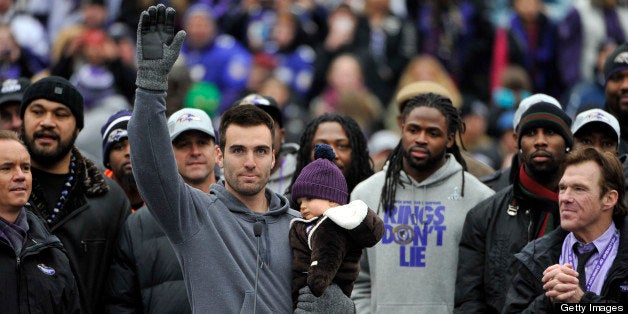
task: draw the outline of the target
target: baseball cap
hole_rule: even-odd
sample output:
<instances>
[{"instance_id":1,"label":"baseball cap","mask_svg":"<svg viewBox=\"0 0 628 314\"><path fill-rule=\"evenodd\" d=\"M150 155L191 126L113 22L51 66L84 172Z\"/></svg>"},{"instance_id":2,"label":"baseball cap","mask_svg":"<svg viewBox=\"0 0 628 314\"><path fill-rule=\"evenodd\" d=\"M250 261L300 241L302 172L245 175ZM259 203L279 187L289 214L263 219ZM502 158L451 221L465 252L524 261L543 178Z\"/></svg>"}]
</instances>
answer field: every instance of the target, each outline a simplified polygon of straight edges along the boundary
<instances>
[{"instance_id":1,"label":"baseball cap","mask_svg":"<svg viewBox=\"0 0 628 314\"><path fill-rule=\"evenodd\" d=\"M30 81L25 78L21 77L17 79L7 79L3 81L0 90L0 106L10 102L17 102L19 105L22 101L24 90L30 85Z\"/></svg>"},{"instance_id":2,"label":"baseball cap","mask_svg":"<svg viewBox=\"0 0 628 314\"><path fill-rule=\"evenodd\" d=\"M537 93L525 98L520 102L519 106L515 112L513 120L513 131L517 133L517 128L524 112L525 112L533 105L539 103L548 103L557 107L562 110L562 107L558 101L554 97L541 93Z\"/></svg>"},{"instance_id":3,"label":"baseball cap","mask_svg":"<svg viewBox=\"0 0 628 314\"><path fill-rule=\"evenodd\" d=\"M619 144L620 138L620 128L618 120L614 116L607 112L601 109L591 109L580 113L577 115L571 129L574 136L581 128L590 123L596 122L603 123L611 127L615 132L617 136L617 140Z\"/></svg>"},{"instance_id":4,"label":"baseball cap","mask_svg":"<svg viewBox=\"0 0 628 314\"><path fill-rule=\"evenodd\" d=\"M193 108L184 108L173 113L168 120L168 127L170 135L170 140L172 141L183 132L191 130L195 130L203 132L209 135L215 139L215 134L212 122L210 118L205 111Z\"/></svg>"},{"instance_id":5,"label":"baseball cap","mask_svg":"<svg viewBox=\"0 0 628 314\"><path fill-rule=\"evenodd\" d=\"M237 105L242 105L246 104L250 105L254 105L268 113L272 118L278 122L280 128L283 128L283 116L279 107L276 101L273 97L256 94L249 94L237 102Z\"/></svg>"}]
</instances>

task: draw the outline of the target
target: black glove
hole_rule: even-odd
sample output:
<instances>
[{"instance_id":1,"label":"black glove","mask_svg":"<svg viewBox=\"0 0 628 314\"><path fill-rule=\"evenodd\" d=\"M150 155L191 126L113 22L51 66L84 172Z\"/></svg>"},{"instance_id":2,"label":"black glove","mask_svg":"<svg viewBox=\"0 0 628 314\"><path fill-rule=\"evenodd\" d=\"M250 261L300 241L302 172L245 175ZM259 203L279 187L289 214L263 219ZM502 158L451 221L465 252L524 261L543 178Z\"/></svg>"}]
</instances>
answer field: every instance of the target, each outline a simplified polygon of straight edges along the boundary
<instances>
[{"instance_id":1,"label":"black glove","mask_svg":"<svg viewBox=\"0 0 628 314\"><path fill-rule=\"evenodd\" d=\"M150 7L141 13L137 31L137 55L138 68L136 82L137 86L145 89L157 91L166 91L168 87L167 76L177 58L186 35L185 31L180 31L174 36L174 20L175 10L170 7L166 8L162 3L158 5Z\"/></svg>"},{"instance_id":2,"label":"black glove","mask_svg":"<svg viewBox=\"0 0 628 314\"><path fill-rule=\"evenodd\" d=\"M309 313L319 313L323 314L332 313L355 313L355 306L352 300L345 295L337 284L332 284L326 288L322 296L318 298L313 295L308 286L300 289L299 292L297 307L294 313L296 314Z\"/></svg>"}]
</instances>

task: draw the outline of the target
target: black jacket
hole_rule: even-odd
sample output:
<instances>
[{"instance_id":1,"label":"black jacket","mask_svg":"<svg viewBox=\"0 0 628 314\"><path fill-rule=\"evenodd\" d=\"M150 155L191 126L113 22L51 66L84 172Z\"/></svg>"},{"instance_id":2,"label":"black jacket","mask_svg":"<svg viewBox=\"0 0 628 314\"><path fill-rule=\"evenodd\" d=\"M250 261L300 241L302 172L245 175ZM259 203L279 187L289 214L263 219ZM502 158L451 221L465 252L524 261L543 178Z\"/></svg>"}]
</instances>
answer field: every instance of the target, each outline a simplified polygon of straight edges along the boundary
<instances>
[{"instance_id":1,"label":"black jacket","mask_svg":"<svg viewBox=\"0 0 628 314\"><path fill-rule=\"evenodd\" d=\"M61 212L66 211L70 213L55 224L48 226L53 234L61 240L69 258L76 277L79 288L83 313L104 313L105 309L102 298L115 246L124 222L130 211L130 204L122 189L112 180L103 176L101 172L92 161L83 157L75 147L72 151L77 158L76 174L77 180L69 193ZM30 209L42 217L42 209L46 207L42 189L38 182L38 178L33 175L33 189L30 200Z\"/></svg>"},{"instance_id":2,"label":"black jacket","mask_svg":"<svg viewBox=\"0 0 628 314\"><path fill-rule=\"evenodd\" d=\"M508 292L503 313L549 313L554 312L553 305L545 293L541 279L546 268L557 263L561 253L563 242L568 232L560 228L546 236L529 243L520 253L516 254L515 275L511 286ZM628 284L628 224L624 220L615 222L617 227L620 231L620 242L617 255L613 262L603 286L601 296L591 292L586 292L580 303L600 303L604 302L611 303L628 304L628 293L625 289Z\"/></svg>"},{"instance_id":3,"label":"black jacket","mask_svg":"<svg viewBox=\"0 0 628 314\"><path fill-rule=\"evenodd\" d=\"M110 313L191 313L191 308L187 296L182 273L178 259L168 239L147 208L143 206L127 219L114 257L109 276L107 291L107 305Z\"/></svg>"},{"instance_id":4,"label":"black jacket","mask_svg":"<svg viewBox=\"0 0 628 314\"><path fill-rule=\"evenodd\" d=\"M0 312L8 314L27 313L80 313L80 302L76 282L67 257L61 243L57 237L50 234L43 222L31 212L27 212L27 219L29 227L26 241L18 258L13 249L4 239L0 237Z\"/></svg>"},{"instance_id":5,"label":"black jacket","mask_svg":"<svg viewBox=\"0 0 628 314\"><path fill-rule=\"evenodd\" d=\"M541 228L540 223L543 211L548 211L554 214L555 227L558 225L558 203L531 195L524 195L516 185L511 185L482 202L468 212L463 229L459 249L459 259L457 271L455 299L455 312L466 313L499 313L503 306L506 294L505 288L511 283L511 267L514 261L514 254L518 253L527 243L535 238Z\"/></svg>"}]
</instances>

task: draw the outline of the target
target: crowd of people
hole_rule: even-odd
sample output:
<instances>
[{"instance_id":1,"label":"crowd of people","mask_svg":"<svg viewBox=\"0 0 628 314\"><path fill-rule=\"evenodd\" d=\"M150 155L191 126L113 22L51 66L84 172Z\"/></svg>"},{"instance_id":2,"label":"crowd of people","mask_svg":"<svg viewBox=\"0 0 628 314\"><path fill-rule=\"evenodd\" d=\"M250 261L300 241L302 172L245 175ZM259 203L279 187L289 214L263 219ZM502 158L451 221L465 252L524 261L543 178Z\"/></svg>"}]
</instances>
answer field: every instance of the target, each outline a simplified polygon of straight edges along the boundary
<instances>
[{"instance_id":1,"label":"crowd of people","mask_svg":"<svg viewBox=\"0 0 628 314\"><path fill-rule=\"evenodd\" d=\"M612 310L628 303L627 229L628 155L628 4L615 0L415 1L383 0L347 1L288 0L194 1L55 1L1 0L0 5L0 195L0 273L5 286L0 301L7 313L231 313L489 313L552 312L561 303L608 303Z\"/></svg>"}]
</instances>

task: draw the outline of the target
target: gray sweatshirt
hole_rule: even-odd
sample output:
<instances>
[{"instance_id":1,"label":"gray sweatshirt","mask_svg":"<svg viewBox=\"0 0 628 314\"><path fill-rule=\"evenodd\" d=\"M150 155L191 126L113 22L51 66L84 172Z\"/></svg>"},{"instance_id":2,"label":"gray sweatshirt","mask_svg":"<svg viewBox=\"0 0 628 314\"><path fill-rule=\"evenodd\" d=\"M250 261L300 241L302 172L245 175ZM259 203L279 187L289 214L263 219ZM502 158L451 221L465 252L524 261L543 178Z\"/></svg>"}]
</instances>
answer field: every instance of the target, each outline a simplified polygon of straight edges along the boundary
<instances>
[{"instance_id":1,"label":"gray sweatshirt","mask_svg":"<svg viewBox=\"0 0 628 314\"><path fill-rule=\"evenodd\" d=\"M260 263L258 285L257 313L292 313L291 290L291 254L288 234L291 218L300 217L299 213L289 208L289 203L286 198L266 189L266 196L269 201L269 212L262 214L256 213L247 207L225 189L224 182L212 185L208 195L185 184L178 172L169 136L165 111L165 93L149 91L138 87L133 115L128 126L129 140L131 144L131 159L139 190L150 211L162 228L172 244L181 265L189 299L194 313L253 313L257 250L259 242ZM254 237L253 225L257 220L263 223L261 238Z\"/></svg>"},{"instance_id":2,"label":"gray sweatshirt","mask_svg":"<svg viewBox=\"0 0 628 314\"><path fill-rule=\"evenodd\" d=\"M459 241L467 212L478 203L495 193L474 176L462 171L462 166L448 153L445 164L428 178L419 183L402 171L399 177L405 187L398 186L395 197L395 208L390 215L386 214L380 203L380 197L385 178L385 169L373 175L356 186L351 195L352 200L359 199L364 201L370 208L375 209L384 222L385 231L382 240L375 246L367 249L361 260L361 271L355 283L352 298L355 302L358 314L367 313L452 313L454 306L454 292ZM462 196L462 176L464 172L464 196Z\"/></svg>"}]
</instances>

